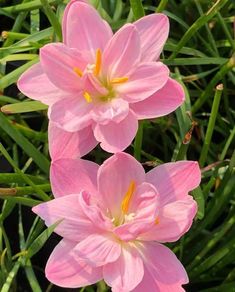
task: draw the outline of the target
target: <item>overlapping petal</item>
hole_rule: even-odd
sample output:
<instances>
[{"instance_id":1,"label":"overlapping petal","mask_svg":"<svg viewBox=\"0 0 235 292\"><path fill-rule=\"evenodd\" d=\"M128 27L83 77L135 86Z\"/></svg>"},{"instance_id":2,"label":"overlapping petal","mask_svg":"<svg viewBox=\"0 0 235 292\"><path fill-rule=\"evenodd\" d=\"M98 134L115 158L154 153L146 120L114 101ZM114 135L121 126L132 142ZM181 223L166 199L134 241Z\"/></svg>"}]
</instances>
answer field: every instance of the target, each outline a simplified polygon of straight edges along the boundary
<instances>
[{"instance_id":1,"label":"overlapping petal","mask_svg":"<svg viewBox=\"0 0 235 292\"><path fill-rule=\"evenodd\" d=\"M114 153L122 151L130 145L136 134L138 129L138 122L136 118L132 112L130 111L126 118L119 122L120 123L113 122L109 122L109 123L105 125L99 124L95 125L94 130L94 135L97 140L97 141L101 142L100 146L106 151L109 152Z\"/></svg>"},{"instance_id":2,"label":"overlapping petal","mask_svg":"<svg viewBox=\"0 0 235 292\"><path fill-rule=\"evenodd\" d=\"M164 86L168 79L169 73L169 69L163 63L159 62L141 63L134 71L130 76L128 82L118 85L117 89L120 95L130 103L137 102L145 99L149 97Z\"/></svg>"},{"instance_id":3,"label":"overlapping petal","mask_svg":"<svg viewBox=\"0 0 235 292\"><path fill-rule=\"evenodd\" d=\"M41 64L37 63L32 66L23 73L19 79L17 83L19 90L32 99L40 101L48 105L51 105L58 101L63 99L72 97L71 93L65 91L58 88L50 81L45 73L42 68Z\"/></svg>"},{"instance_id":4,"label":"overlapping petal","mask_svg":"<svg viewBox=\"0 0 235 292\"><path fill-rule=\"evenodd\" d=\"M47 75L51 82L63 90L70 92L75 92L81 90L83 86L81 78L75 73L74 68L79 68L83 71L86 66L88 62L83 58L82 54L75 49L70 48L61 43L53 43L46 45L40 49L40 59L43 70Z\"/></svg>"},{"instance_id":5,"label":"overlapping petal","mask_svg":"<svg viewBox=\"0 0 235 292\"><path fill-rule=\"evenodd\" d=\"M55 197L65 196L70 194L79 193L83 190L85 190L92 194L96 194L97 190L97 174L99 166L95 163L90 161L79 159L72 159L67 158L56 160L52 163L50 171L50 177L52 188L53 193Z\"/></svg>"},{"instance_id":6,"label":"overlapping petal","mask_svg":"<svg viewBox=\"0 0 235 292\"><path fill-rule=\"evenodd\" d=\"M108 75L110 79L123 77L129 74L129 73L138 63L140 59L140 41L138 33L134 25L130 24L127 24L117 31L113 37L107 45L104 51L103 58L103 73Z\"/></svg>"},{"instance_id":7,"label":"overlapping petal","mask_svg":"<svg viewBox=\"0 0 235 292\"><path fill-rule=\"evenodd\" d=\"M144 275L143 279L139 285L132 292L152 291L159 292L168 291L181 292L185 291L182 287L182 285L188 283L188 277L186 272L184 268L180 262L172 251L166 247L160 244L155 242L149 243L142 243L142 246L140 248L141 252L144 262Z\"/></svg>"},{"instance_id":8,"label":"overlapping petal","mask_svg":"<svg viewBox=\"0 0 235 292\"><path fill-rule=\"evenodd\" d=\"M75 288L89 285L95 283L103 278L102 273L102 268L95 268L88 265L81 259L76 259L72 253L72 251L76 244L76 242L63 239L55 248L50 256L45 269L46 276L48 280L57 285L62 287Z\"/></svg>"},{"instance_id":9,"label":"overlapping petal","mask_svg":"<svg viewBox=\"0 0 235 292\"><path fill-rule=\"evenodd\" d=\"M49 147L50 155L52 160L56 160L64 158L78 158L83 156L90 152L98 143L94 136L93 131L91 125L79 131L75 132L68 132L56 126L57 125L50 120L48 130Z\"/></svg>"},{"instance_id":10,"label":"overlapping petal","mask_svg":"<svg viewBox=\"0 0 235 292\"><path fill-rule=\"evenodd\" d=\"M136 249L124 244L122 246L122 251L121 255L118 260L112 263L105 265L103 269L103 277L107 284L111 286L114 291L132 291L141 281L143 277L144 273L143 262L141 258ZM141 291L146 291L145 289Z\"/></svg>"},{"instance_id":11,"label":"overlapping petal","mask_svg":"<svg viewBox=\"0 0 235 292\"><path fill-rule=\"evenodd\" d=\"M115 98L111 100L106 102L101 102L95 105L92 110L91 112L91 116L93 120L99 124L106 124L113 121L113 122L118 123L120 122L128 115L129 111L129 106L128 102L122 99L118 98Z\"/></svg>"},{"instance_id":12,"label":"overlapping petal","mask_svg":"<svg viewBox=\"0 0 235 292\"><path fill-rule=\"evenodd\" d=\"M65 196L39 205L33 208L33 212L40 216L44 220L46 225L49 226L61 220L58 226L56 227L55 232L66 239L73 241L78 242L82 240L88 236L93 233L97 233L100 231L91 221L84 213L81 207L79 202L79 198L80 194L73 194L71 195Z\"/></svg>"},{"instance_id":13,"label":"overlapping petal","mask_svg":"<svg viewBox=\"0 0 235 292\"><path fill-rule=\"evenodd\" d=\"M177 200L183 200L187 198L188 192L192 190L198 186L201 179L201 175L199 167L197 162L193 161L177 161L179 162L168 163L160 165L152 170L146 174L146 180L154 185L159 193L160 197L161 205L164 205Z\"/></svg>"},{"instance_id":14,"label":"overlapping petal","mask_svg":"<svg viewBox=\"0 0 235 292\"><path fill-rule=\"evenodd\" d=\"M49 118L60 127L66 131L75 132L83 129L88 126L92 123L90 115L90 111L92 107L92 105L86 101L82 93L78 92L73 98L63 99L59 101L52 105L51 110L49 113Z\"/></svg>"},{"instance_id":15,"label":"overlapping petal","mask_svg":"<svg viewBox=\"0 0 235 292\"><path fill-rule=\"evenodd\" d=\"M92 234L79 243L77 245L74 249L73 252L74 252L74 256L77 257L81 258L90 265L96 267L103 266L109 263L115 262L120 256L121 252L121 246L119 242L113 237L111 235L105 234Z\"/></svg>"},{"instance_id":16,"label":"overlapping petal","mask_svg":"<svg viewBox=\"0 0 235 292\"><path fill-rule=\"evenodd\" d=\"M115 216L119 217L121 210L121 203L128 189L131 182L133 181L139 184L145 181L145 173L143 168L139 162L129 155L124 153L117 153L103 163L99 169L97 177L98 187L98 192L102 201L104 205L110 212L113 219Z\"/></svg>"},{"instance_id":17,"label":"overlapping petal","mask_svg":"<svg viewBox=\"0 0 235 292\"><path fill-rule=\"evenodd\" d=\"M154 61L158 59L169 34L169 21L166 15L160 14L155 13L144 17L133 23L137 29L140 36L141 44L141 58L142 62Z\"/></svg>"},{"instance_id":18,"label":"overlapping petal","mask_svg":"<svg viewBox=\"0 0 235 292\"><path fill-rule=\"evenodd\" d=\"M184 97L185 95L182 86L176 81L170 78L169 78L166 84L159 90L149 97L144 100L137 103L134 103L130 105L131 108L134 112L138 119L150 119L163 116L168 114L172 112L180 106L184 101Z\"/></svg>"},{"instance_id":19,"label":"overlapping petal","mask_svg":"<svg viewBox=\"0 0 235 292\"><path fill-rule=\"evenodd\" d=\"M157 224L151 227L149 231L141 235L141 239L147 241L170 242L176 241L183 235L188 231L191 226L197 211L197 205L195 201L191 196L187 196L187 199L174 202L165 205L159 210L159 214L157 218Z\"/></svg>"},{"instance_id":20,"label":"overlapping petal","mask_svg":"<svg viewBox=\"0 0 235 292\"><path fill-rule=\"evenodd\" d=\"M123 224L115 228L114 233L122 240L127 241L136 239L139 235L146 231L150 229L151 231L153 224L154 226L159 210L159 195L154 187L150 184L146 183L142 183L142 184L138 186L133 194L129 205L127 214L124 216L124 220L125 220Z\"/></svg>"},{"instance_id":21,"label":"overlapping petal","mask_svg":"<svg viewBox=\"0 0 235 292\"><path fill-rule=\"evenodd\" d=\"M93 61L95 58L95 52L99 47L102 51L106 44L112 36L112 31L110 27L100 16L96 9L90 5L80 1L70 1L65 10L63 20L63 40L65 44L71 48L76 48L80 51L89 51L93 57Z\"/></svg>"}]
</instances>

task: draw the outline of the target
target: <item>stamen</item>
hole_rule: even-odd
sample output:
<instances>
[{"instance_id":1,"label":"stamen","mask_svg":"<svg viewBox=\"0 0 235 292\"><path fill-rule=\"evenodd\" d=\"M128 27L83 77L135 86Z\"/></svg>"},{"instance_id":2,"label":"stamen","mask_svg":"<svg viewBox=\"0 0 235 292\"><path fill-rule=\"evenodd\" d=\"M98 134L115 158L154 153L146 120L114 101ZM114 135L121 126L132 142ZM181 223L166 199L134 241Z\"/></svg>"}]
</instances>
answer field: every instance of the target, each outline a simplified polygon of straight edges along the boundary
<instances>
[{"instance_id":1,"label":"stamen","mask_svg":"<svg viewBox=\"0 0 235 292\"><path fill-rule=\"evenodd\" d=\"M96 77L100 72L102 61L102 54L100 49L97 49L96 52L96 58L95 67L93 71L93 73Z\"/></svg>"},{"instance_id":2,"label":"stamen","mask_svg":"<svg viewBox=\"0 0 235 292\"><path fill-rule=\"evenodd\" d=\"M88 103L91 103L92 101L91 95L89 93L85 91L83 94L84 97Z\"/></svg>"},{"instance_id":3,"label":"stamen","mask_svg":"<svg viewBox=\"0 0 235 292\"><path fill-rule=\"evenodd\" d=\"M156 225L160 223L160 221L158 217L155 219L155 223Z\"/></svg>"},{"instance_id":4,"label":"stamen","mask_svg":"<svg viewBox=\"0 0 235 292\"><path fill-rule=\"evenodd\" d=\"M131 182L125 195L121 205L121 208L124 214L127 214L128 212L128 210L130 202L131 199L135 190L136 186L134 181L131 181Z\"/></svg>"},{"instance_id":5,"label":"stamen","mask_svg":"<svg viewBox=\"0 0 235 292\"><path fill-rule=\"evenodd\" d=\"M118 78L115 78L110 81L111 84L118 84L127 82L129 79L128 77L122 77Z\"/></svg>"},{"instance_id":6,"label":"stamen","mask_svg":"<svg viewBox=\"0 0 235 292\"><path fill-rule=\"evenodd\" d=\"M82 78L83 74L82 70L77 67L74 67L73 70L80 78L81 76Z\"/></svg>"}]
</instances>

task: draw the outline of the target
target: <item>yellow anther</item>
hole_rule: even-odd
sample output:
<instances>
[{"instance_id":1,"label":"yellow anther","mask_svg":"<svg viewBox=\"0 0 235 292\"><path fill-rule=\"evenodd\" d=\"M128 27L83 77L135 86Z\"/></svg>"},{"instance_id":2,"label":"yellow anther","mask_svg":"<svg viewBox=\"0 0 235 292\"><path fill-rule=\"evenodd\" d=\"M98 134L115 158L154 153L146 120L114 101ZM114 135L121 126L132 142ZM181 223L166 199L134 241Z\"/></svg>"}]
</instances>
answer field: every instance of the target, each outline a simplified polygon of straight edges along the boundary
<instances>
[{"instance_id":1,"label":"yellow anther","mask_svg":"<svg viewBox=\"0 0 235 292\"><path fill-rule=\"evenodd\" d=\"M92 100L91 96L88 92L84 92L83 95L87 102L90 103L92 102Z\"/></svg>"},{"instance_id":2,"label":"yellow anther","mask_svg":"<svg viewBox=\"0 0 235 292\"><path fill-rule=\"evenodd\" d=\"M83 74L82 70L77 67L74 67L73 70L80 78L81 76L82 78Z\"/></svg>"},{"instance_id":3,"label":"yellow anther","mask_svg":"<svg viewBox=\"0 0 235 292\"><path fill-rule=\"evenodd\" d=\"M97 49L96 52L96 59L95 66L93 72L93 73L96 77L100 72L102 63L102 53L100 49Z\"/></svg>"},{"instance_id":4,"label":"yellow anther","mask_svg":"<svg viewBox=\"0 0 235 292\"><path fill-rule=\"evenodd\" d=\"M119 78L115 78L110 81L111 84L119 84L127 82L129 78L127 77L123 77Z\"/></svg>"},{"instance_id":5,"label":"yellow anther","mask_svg":"<svg viewBox=\"0 0 235 292\"><path fill-rule=\"evenodd\" d=\"M127 214L128 212L130 201L132 197L136 187L134 180L133 182L132 180L125 195L122 201L121 208L124 214Z\"/></svg>"},{"instance_id":6,"label":"yellow anther","mask_svg":"<svg viewBox=\"0 0 235 292\"><path fill-rule=\"evenodd\" d=\"M1 35L3 39L7 39L9 35L8 31L2 31Z\"/></svg>"},{"instance_id":7,"label":"yellow anther","mask_svg":"<svg viewBox=\"0 0 235 292\"><path fill-rule=\"evenodd\" d=\"M155 223L156 225L159 224L160 221L158 217L155 219Z\"/></svg>"}]
</instances>

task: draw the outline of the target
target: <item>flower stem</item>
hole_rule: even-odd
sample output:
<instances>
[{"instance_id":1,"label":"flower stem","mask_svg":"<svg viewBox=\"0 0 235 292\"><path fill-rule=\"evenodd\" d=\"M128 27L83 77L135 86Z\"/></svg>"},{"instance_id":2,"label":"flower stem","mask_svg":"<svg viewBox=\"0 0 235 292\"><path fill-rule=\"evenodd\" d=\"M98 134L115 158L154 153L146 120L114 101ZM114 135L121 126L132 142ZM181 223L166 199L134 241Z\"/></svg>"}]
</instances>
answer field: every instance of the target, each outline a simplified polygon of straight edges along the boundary
<instances>
[{"instance_id":1,"label":"flower stem","mask_svg":"<svg viewBox=\"0 0 235 292\"><path fill-rule=\"evenodd\" d=\"M60 42L61 40L62 42L62 31L61 26L59 22L57 17L53 11L48 1L49 0L40 0L41 3L44 11L50 22Z\"/></svg>"},{"instance_id":2,"label":"flower stem","mask_svg":"<svg viewBox=\"0 0 235 292\"><path fill-rule=\"evenodd\" d=\"M104 281L101 281L97 283L97 288L98 286L97 292L106 292L107 291L107 287Z\"/></svg>"},{"instance_id":3,"label":"flower stem","mask_svg":"<svg viewBox=\"0 0 235 292\"><path fill-rule=\"evenodd\" d=\"M163 11L168 3L168 0L161 0L157 8L156 7L156 12L159 13Z\"/></svg>"},{"instance_id":4,"label":"flower stem","mask_svg":"<svg viewBox=\"0 0 235 292\"><path fill-rule=\"evenodd\" d=\"M144 123L145 122L141 121L140 120L139 125L138 131L134 142L134 157L138 160L140 161L141 157L142 142L143 138L143 133Z\"/></svg>"},{"instance_id":5,"label":"flower stem","mask_svg":"<svg viewBox=\"0 0 235 292\"><path fill-rule=\"evenodd\" d=\"M210 117L204 143L202 149L199 161L200 166L203 167L205 163L207 156L211 140L214 129L216 119L220 102L223 89L223 85L221 84L219 84L216 88L216 90L214 99L213 103Z\"/></svg>"}]
</instances>

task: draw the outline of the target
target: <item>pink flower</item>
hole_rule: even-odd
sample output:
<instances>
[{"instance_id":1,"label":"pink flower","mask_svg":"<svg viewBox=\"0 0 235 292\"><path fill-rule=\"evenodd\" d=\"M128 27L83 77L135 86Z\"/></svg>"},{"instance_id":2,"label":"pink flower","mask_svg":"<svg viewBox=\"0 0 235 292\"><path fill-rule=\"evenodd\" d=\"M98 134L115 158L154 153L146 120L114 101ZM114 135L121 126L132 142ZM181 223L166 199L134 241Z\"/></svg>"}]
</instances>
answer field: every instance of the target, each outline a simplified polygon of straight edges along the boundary
<instances>
[{"instance_id":1,"label":"pink flower","mask_svg":"<svg viewBox=\"0 0 235 292\"><path fill-rule=\"evenodd\" d=\"M53 283L60 286L73 288L92 284L102 279L116 292L125 291L141 292L146 291L185 291L181 286L189 281L185 270L174 254L161 243L177 241L189 229L197 210L197 204L188 192L197 187L200 181L200 172L197 162L185 161L163 164L153 169L146 174L141 164L128 154L122 153L117 153L103 163L100 167L92 162L76 159L61 159L54 162L51 169L51 181L55 199L49 202L43 203L33 208L34 212L40 216L45 222L48 227L58 220L64 219L54 231L63 238L53 251L46 265L46 276Z\"/></svg>"},{"instance_id":2,"label":"pink flower","mask_svg":"<svg viewBox=\"0 0 235 292\"><path fill-rule=\"evenodd\" d=\"M132 24L126 24L113 35L112 31L108 24L101 18L96 10L88 4L80 1L72 0L66 8L63 19L63 43L54 43L46 45L40 50L40 63L34 65L21 76L18 82L18 87L25 95L49 105L48 117L58 127L72 133L84 130L91 132L90 137L94 134L96 140L101 143L101 147L108 152L118 152L129 146L136 133L138 126L138 120L154 118L168 114L181 105L184 99L184 93L181 85L169 77L169 69L158 60L163 47L168 35L169 27L168 18L163 14L154 14L144 17Z\"/></svg>"}]
</instances>

